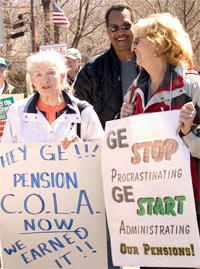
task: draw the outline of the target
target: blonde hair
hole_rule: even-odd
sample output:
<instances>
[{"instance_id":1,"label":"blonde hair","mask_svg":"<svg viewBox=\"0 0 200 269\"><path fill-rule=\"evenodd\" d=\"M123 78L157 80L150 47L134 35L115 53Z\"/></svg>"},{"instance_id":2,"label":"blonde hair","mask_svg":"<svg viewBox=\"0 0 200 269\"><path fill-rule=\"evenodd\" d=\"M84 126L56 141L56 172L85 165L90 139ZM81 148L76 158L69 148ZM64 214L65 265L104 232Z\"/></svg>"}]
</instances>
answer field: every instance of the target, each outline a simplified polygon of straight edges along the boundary
<instances>
[{"instance_id":1,"label":"blonde hair","mask_svg":"<svg viewBox=\"0 0 200 269\"><path fill-rule=\"evenodd\" d=\"M168 13L159 13L157 14L153 14L147 17L148 18L141 19L134 25L134 29L141 28L145 35L149 41L154 43L156 47L156 55L161 57L169 63L175 65L175 66L180 65L186 65L190 69L193 65L193 53L191 43L188 35L185 31L182 24L177 17L175 17Z\"/></svg>"}]
</instances>

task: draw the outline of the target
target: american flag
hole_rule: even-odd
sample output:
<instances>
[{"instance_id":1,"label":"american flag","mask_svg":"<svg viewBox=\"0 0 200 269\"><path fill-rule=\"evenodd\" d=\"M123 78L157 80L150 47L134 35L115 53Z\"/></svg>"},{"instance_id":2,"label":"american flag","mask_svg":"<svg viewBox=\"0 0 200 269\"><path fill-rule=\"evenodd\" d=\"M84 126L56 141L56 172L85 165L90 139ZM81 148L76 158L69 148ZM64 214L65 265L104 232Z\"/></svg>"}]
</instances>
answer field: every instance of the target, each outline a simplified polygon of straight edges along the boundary
<instances>
[{"instance_id":1,"label":"american flag","mask_svg":"<svg viewBox=\"0 0 200 269\"><path fill-rule=\"evenodd\" d=\"M55 0L53 0L53 23L56 24L63 24L67 26L68 29L69 27L70 29L71 25L68 19L65 15L62 10L57 4Z\"/></svg>"}]
</instances>

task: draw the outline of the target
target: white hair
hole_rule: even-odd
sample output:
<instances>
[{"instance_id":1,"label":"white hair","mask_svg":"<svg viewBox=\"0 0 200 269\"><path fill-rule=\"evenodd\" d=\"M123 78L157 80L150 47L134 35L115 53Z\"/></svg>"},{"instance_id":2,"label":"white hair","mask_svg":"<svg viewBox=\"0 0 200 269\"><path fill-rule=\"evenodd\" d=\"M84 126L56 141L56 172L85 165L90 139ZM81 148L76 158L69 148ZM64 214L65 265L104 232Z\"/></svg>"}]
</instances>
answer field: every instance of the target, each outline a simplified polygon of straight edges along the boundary
<instances>
[{"instance_id":1,"label":"white hair","mask_svg":"<svg viewBox=\"0 0 200 269\"><path fill-rule=\"evenodd\" d=\"M33 66L36 65L43 63L50 63L54 64L61 74L65 74L66 77L67 70L64 57L59 53L55 51L42 51L33 54L27 58L27 71L29 74L30 75L32 74Z\"/></svg>"}]
</instances>

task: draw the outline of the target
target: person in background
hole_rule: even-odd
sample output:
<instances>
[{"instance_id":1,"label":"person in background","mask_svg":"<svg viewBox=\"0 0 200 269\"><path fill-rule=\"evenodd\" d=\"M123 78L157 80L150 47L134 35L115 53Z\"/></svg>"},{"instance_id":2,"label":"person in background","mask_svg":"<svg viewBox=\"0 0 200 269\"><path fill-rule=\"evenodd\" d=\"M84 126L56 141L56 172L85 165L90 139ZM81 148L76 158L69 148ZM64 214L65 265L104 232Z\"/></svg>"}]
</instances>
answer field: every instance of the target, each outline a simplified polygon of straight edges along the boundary
<instances>
[{"instance_id":1,"label":"person in background","mask_svg":"<svg viewBox=\"0 0 200 269\"><path fill-rule=\"evenodd\" d=\"M15 94L20 93L15 87L8 83L6 79L8 75L8 67L5 59L0 57L0 94Z\"/></svg>"},{"instance_id":2,"label":"person in background","mask_svg":"<svg viewBox=\"0 0 200 269\"><path fill-rule=\"evenodd\" d=\"M120 111L121 106L123 102L123 98L136 77L139 70L136 64L136 58L132 47L133 37L133 31L134 17L132 9L127 5L121 4L117 4L110 7L107 11L105 15L106 31L111 43L110 48L103 53L96 55L87 63L86 63L78 74L74 86L75 96L82 100L85 100L92 104L104 128L106 121L113 120Z\"/></svg>"},{"instance_id":3,"label":"person in background","mask_svg":"<svg viewBox=\"0 0 200 269\"><path fill-rule=\"evenodd\" d=\"M179 134L189 148L191 155L191 170L193 187L196 204L197 220L200 225L200 172L199 174L200 165L200 97L195 107L191 101L198 90L198 84L200 81L200 77L196 69L194 68L192 59L193 53L190 40L188 35L184 30L182 25L177 18L168 13L161 14L154 14L144 19L140 19L134 26L134 48L137 58L137 62L141 67L140 73L134 83L132 88L125 97L125 102L122 106L121 111L121 118L142 113L148 113L180 109L179 121L181 125L180 133Z\"/></svg>"},{"instance_id":4,"label":"person in background","mask_svg":"<svg viewBox=\"0 0 200 269\"><path fill-rule=\"evenodd\" d=\"M129 5L121 4L111 5L106 12L105 17L106 31L111 43L110 48L104 52L95 56L86 63L79 72L74 83L74 95L80 99L88 101L94 108L100 120L104 129L106 121L115 119L119 113L123 102L123 98L137 75L139 70L138 66L136 64L136 57L132 47L133 43L133 25L135 20L134 18L133 11ZM109 269L120 267L113 266L111 254L109 230L107 229L108 266Z\"/></svg>"},{"instance_id":5,"label":"person in background","mask_svg":"<svg viewBox=\"0 0 200 269\"><path fill-rule=\"evenodd\" d=\"M104 133L97 115L93 109L93 107L86 102L82 102L67 92L66 83L66 68L64 58L58 53L54 51L41 52L31 55L27 60L27 70L30 76L31 81L34 86L36 92L29 97L15 102L10 108L8 112L6 124L2 138L2 143L20 143L53 142L60 142L65 150L71 142L86 141L94 141L99 142L102 140Z\"/></svg>"},{"instance_id":6,"label":"person in background","mask_svg":"<svg viewBox=\"0 0 200 269\"><path fill-rule=\"evenodd\" d=\"M67 80L70 86L72 85L76 78L78 72L80 71L81 67L81 53L77 50L79 49L71 48L69 49L68 49L66 58L67 74Z\"/></svg>"}]
</instances>

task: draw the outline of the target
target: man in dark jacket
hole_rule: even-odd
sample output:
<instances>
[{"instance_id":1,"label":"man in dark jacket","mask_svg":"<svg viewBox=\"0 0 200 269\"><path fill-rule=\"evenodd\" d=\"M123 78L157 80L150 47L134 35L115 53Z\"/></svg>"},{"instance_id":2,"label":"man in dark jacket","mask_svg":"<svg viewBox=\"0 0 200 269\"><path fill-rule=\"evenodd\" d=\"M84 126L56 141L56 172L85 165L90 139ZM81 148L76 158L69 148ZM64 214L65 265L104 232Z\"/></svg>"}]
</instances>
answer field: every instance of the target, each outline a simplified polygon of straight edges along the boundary
<instances>
[{"instance_id":1,"label":"man in dark jacket","mask_svg":"<svg viewBox=\"0 0 200 269\"><path fill-rule=\"evenodd\" d=\"M0 94L15 94L20 92L13 86L6 81L6 78L8 74L8 67L5 59L4 58L0 58Z\"/></svg>"},{"instance_id":2,"label":"man in dark jacket","mask_svg":"<svg viewBox=\"0 0 200 269\"><path fill-rule=\"evenodd\" d=\"M113 120L120 111L123 102L123 98L128 89L137 75L138 71L139 71L135 61L135 54L132 49L133 39L133 33L132 28L134 21L133 11L128 5L118 4L110 7L107 11L105 16L106 30L111 42L110 49L94 57L87 63L80 70L74 83L75 96L82 100L87 100L94 108L99 117L104 129L106 121ZM111 254L109 232L108 234L107 240L108 246L108 268L120 268L113 266L112 261Z\"/></svg>"},{"instance_id":3,"label":"man in dark jacket","mask_svg":"<svg viewBox=\"0 0 200 269\"><path fill-rule=\"evenodd\" d=\"M133 10L127 5L119 4L113 6L108 9L105 16L106 30L111 42L110 49L101 54L94 57L87 63L85 65L79 73L74 85L75 94L79 99L86 100L91 104L92 104L101 121L103 128L105 127L105 122L109 120L113 120L120 111L121 106L123 102L123 98L128 89L137 75L138 71L135 61L135 54L132 49L133 37L132 27L134 22Z\"/></svg>"}]
</instances>

